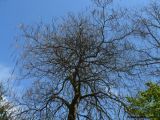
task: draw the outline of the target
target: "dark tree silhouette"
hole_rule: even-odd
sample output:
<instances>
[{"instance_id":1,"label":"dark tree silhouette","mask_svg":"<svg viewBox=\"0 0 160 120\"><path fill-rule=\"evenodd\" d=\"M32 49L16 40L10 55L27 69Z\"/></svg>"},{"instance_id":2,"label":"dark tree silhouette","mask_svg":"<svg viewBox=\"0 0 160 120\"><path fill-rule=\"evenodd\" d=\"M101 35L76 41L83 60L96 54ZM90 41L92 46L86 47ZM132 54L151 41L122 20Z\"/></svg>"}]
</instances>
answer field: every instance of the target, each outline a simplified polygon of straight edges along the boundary
<instances>
[{"instance_id":1,"label":"dark tree silhouette","mask_svg":"<svg viewBox=\"0 0 160 120\"><path fill-rule=\"evenodd\" d=\"M35 80L32 88L27 91L20 103L23 107L21 114L28 119L32 116L32 119L45 119L52 120L54 119L59 120L66 119L71 120L80 119L99 120L112 119L115 109L120 113L118 110L118 106L125 106L121 99L111 88L121 88L126 82L125 77L129 78L132 73L137 58L134 55L134 45L131 44L127 38L133 31L125 21L124 22L125 17L123 12L117 12L109 7L112 1L103 1L95 0L97 7L92 13L92 15L80 15L78 16L70 15L62 22L57 25L45 25L41 24L36 26L26 27L22 26L23 33L23 45L21 57L19 64L21 67L21 73L26 79L31 78Z\"/></svg>"}]
</instances>

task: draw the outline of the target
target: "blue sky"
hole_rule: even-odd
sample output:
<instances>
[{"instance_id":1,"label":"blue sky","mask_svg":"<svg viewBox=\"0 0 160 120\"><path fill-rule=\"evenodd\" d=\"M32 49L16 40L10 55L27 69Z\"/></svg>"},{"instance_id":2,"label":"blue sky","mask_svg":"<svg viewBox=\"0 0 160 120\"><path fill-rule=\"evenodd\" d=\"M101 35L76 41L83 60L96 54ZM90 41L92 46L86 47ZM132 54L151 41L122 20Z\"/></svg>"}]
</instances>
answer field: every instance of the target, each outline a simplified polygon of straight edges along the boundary
<instances>
[{"instance_id":1,"label":"blue sky","mask_svg":"<svg viewBox=\"0 0 160 120\"><path fill-rule=\"evenodd\" d=\"M77 12L84 8L89 4L89 0L0 0L0 46L0 64L4 64L7 65L11 63L12 62L11 55L12 54L11 45L13 43L14 39L17 35L18 29L18 25L22 23L27 24L32 24L40 22L41 20L44 21L48 22L52 20L53 17L57 17L65 15L68 12L72 12L70 11Z\"/></svg>"},{"instance_id":2,"label":"blue sky","mask_svg":"<svg viewBox=\"0 0 160 120\"><path fill-rule=\"evenodd\" d=\"M69 12L73 12L75 13L79 12L83 10L88 6L90 5L90 0L0 0L0 79L5 78L5 74L7 77L9 73L9 71L11 71L14 64L13 59L11 56L13 51L12 43L13 45L14 43L15 38L18 34L18 28L19 24L34 24L40 22L41 20L48 23L55 17L61 17L65 15ZM122 6L135 7L143 6L144 5L151 0L118 0L119 2Z\"/></svg>"}]
</instances>

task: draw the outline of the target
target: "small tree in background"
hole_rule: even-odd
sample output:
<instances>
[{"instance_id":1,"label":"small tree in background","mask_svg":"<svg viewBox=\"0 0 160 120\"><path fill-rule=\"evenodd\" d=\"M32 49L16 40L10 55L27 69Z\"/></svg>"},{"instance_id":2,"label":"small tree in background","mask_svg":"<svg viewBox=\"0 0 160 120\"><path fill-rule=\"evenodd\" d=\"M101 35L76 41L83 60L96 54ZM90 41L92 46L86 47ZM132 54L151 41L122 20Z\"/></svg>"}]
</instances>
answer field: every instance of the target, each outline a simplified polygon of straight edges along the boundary
<instances>
[{"instance_id":1,"label":"small tree in background","mask_svg":"<svg viewBox=\"0 0 160 120\"><path fill-rule=\"evenodd\" d=\"M5 92L2 84L0 84L0 120L9 120L11 114L9 112L10 107L9 103L4 100L4 98Z\"/></svg>"},{"instance_id":2,"label":"small tree in background","mask_svg":"<svg viewBox=\"0 0 160 120\"><path fill-rule=\"evenodd\" d=\"M128 112L130 115L138 118L139 117L146 118L150 118L154 120L158 120L160 117L160 86L157 84L151 82L147 82L149 83L146 83L147 88L148 86L147 90L143 91L140 91L137 96L138 97L133 98L131 97L127 97L127 99L129 103Z\"/></svg>"}]
</instances>

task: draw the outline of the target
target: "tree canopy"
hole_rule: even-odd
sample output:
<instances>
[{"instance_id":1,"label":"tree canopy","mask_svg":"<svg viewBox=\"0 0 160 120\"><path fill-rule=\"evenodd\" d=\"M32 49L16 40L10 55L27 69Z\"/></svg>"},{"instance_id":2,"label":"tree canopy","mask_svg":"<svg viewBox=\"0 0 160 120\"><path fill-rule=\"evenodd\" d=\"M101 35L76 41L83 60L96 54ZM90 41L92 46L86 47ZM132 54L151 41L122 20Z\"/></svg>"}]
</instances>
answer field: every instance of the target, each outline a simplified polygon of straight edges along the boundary
<instances>
[{"instance_id":1,"label":"tree canopy","mask_svg":"<svg viewBox=\"0 0 160 120\"><path fill-rule=\"evenodd\" d=\"M66 120L79 120L84 119L89 120L124 119L124 116L129 114L137 116L150 117L159 117L159 85L152 83L147 83L148 89L139 93L137 98L128 97L126 103L126 96L136 92L145 82L146 78L152 78L159 75L160 68L159 45L160 41L158 40L160 24L159 19L160 11L155 4L151 4L149 8L144 10L141 14L137 15L129 14L124 10L115 8L112 0L94 0L94 9L84 14L78 14L76 15L70 14L66 17L61 19L57 22L47 25L42 23L29 26L21 25L22 37L18 42L20 47L19 58L16 65L20 68L19 75L23 79L32 80L32 87L28 88L21 98L16 101L22 109L18 115L24 119L30 119L37 120L41 119L54 120Z\"/></svg>"},{"instance_id":2,"label":"tree canopy","mask_svg":"<svg viewBox=\"0 0 160 120\"><path fill-rule=\"evenodd\" d=\"M87 16L85 15L70 15L64 19L66 20L58 24L50 25L46 25L40 24L34 27L24 26L22 27L23 33L23 43L22 58L19 63L22 69L21 74L28 78L36 79L32 88L27 91L23 98L23 102L24 110L23 114L28 114L35 119L41 118L46 119L64 119L68 118L68 120L83 119L112 119L112 114L121 114L117 111L110 109L115 103L116 107L125 105L115 93L110 90L114 87L121 88L127 80L124 81L125 75L129 77L131 76L132 72L135 68L134 66L136 59L129 53L133 52L134 46L127 38L132 32L132 30L126 22L121 22L125 17L125 13L122 11L118 11L108 8L111 7L112 1L96 1L97 9Z\"/></svg>"}]
</instances>

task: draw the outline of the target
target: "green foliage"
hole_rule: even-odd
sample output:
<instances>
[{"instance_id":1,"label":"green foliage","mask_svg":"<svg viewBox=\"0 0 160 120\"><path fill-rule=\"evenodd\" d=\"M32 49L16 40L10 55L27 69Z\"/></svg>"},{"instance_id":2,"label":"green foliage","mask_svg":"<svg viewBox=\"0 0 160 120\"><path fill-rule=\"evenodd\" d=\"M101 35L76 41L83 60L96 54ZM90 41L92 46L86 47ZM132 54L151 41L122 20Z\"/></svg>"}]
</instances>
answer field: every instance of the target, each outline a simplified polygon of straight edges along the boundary
<instances>
[{"instance_id":1,"label":"green foliage","mask_svg":"<svg viewBox=\"0 0 160 120\"><path fill-rule=\"evenodd\" d=\"M3 98L4 92L4 90L1 84L0 87L0 120L9 120L7 113L7 108L8 110L9 105L4 102Z\"/></svg>"},{"instance_id":2,"label":"green foliage","mask_svg":"<svg viewBox=\"0 0 160 120\"><path fill-rule=\"evenodd\" d=\"M160 117L160 86L154 83L150 82L148 82L147 84L146 82L146 87L147 85L148 89L144 91L140 91L137 96L136 98L128 97L127 98L127 99L129 103L128 109L128 113L132 115L133 116L139 117L150 118L153 120L158 120Z\"/></svg>"},{"instance_id":3,"label":"green foliage","mask_svg":"<svg viewBox=\"0 0 160 120\"><path fill-rule=\"evenodd\" d=\"M0 108L0 120L8 120L7 113L7 112L4 106L3 106L1 107Z\"/></svg>"}]
</instances>

